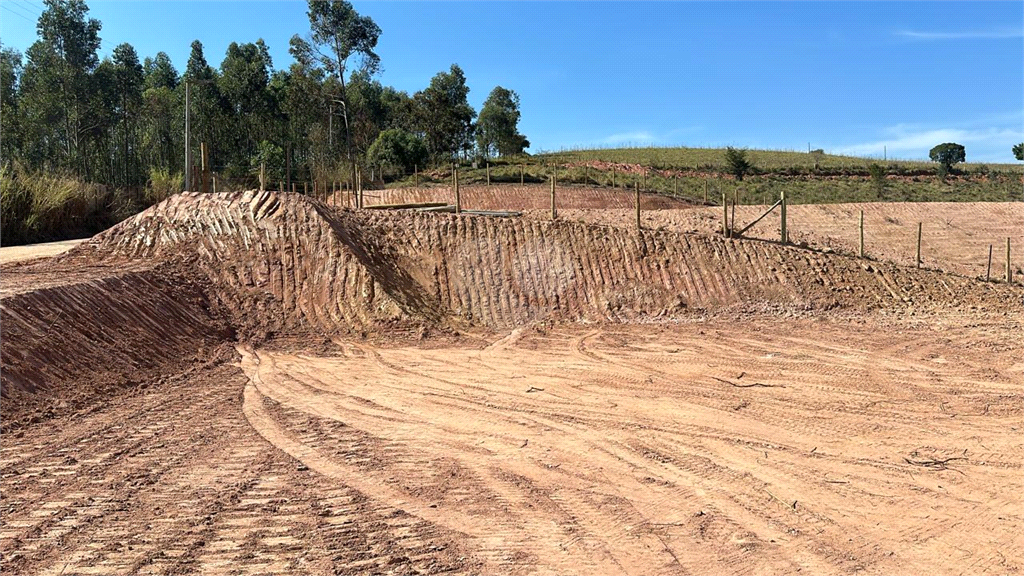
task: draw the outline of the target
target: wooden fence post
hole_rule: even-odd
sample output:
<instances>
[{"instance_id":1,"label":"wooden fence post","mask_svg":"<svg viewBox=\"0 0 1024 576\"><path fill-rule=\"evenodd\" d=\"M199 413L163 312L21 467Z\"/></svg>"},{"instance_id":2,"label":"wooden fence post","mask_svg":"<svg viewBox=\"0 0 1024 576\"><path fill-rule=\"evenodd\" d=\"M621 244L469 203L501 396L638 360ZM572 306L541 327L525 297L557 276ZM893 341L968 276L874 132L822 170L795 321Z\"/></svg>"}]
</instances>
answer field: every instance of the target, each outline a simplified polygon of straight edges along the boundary
<instances>
[{"instance_id":1,"label":"wooden fence post","mask_svg":"<svg viewBox=\"0 0 1024 576\"><path fill-rule=\"evenodd\" d=\"M551 219L555 220L557 219L556 198L556 177L554 173L553 173L550 180L550 197Z\"/></svg>"},{"instance_id":2,"label":"wooden fence post","mask_svg":"<svg viewBox=\"0 0 1024 576\"><path fill-rule=\"evenodd\" d=\"M459 181L458 172L458 166L453 169L454 181L455 207L456 214L461 214L461 202Z\"/></svg>"},{"instance_id":3,"label":"wooden fence post","mask_svg":"<svg viewBox=\"0 0 1024 576\"><path fill-rule=\"evenodd\" d=\"M918 227L916 250L915 264L917 268L921 268L921 248L922 228L922 224L920 221Z\"/></svg>"},{"instance_id":4,"label":"wooden fence post","mask_svg":"<svg viewBox=\"0 0 1024 576\"><path fill-rule=\"evenodd\" d=\"M638 183L635 183L635 205L636 223L636 227L638 232L642 229L641 224L641 210L640 203L641 199L639 186Z\"/></svg>"},{"instance_id":5,"label":"wooden fence post","mask_svg":"<svg viewBox=\"0 0 1024 576\"><path fill-rule=\"evenodd\" d=\"M861 209L859 219L859 256L862 260L865 256L864 243L864 213Z\"/></svg>"},{"instance_id":6,"label":"wooden fence post","mask_svg":"<svg viewBox=\"0 0 1024 576\"><path fill-rule=\"evenodd\" d=\"M260 169L260 191L263 192L266 190L265 181L266 176L265 171L265 162L261 162Z\"/></svg>"},{"instance_id":7,"label":"wooden fence post","mask_svg":"<svg viewBox=\"0 0 1024 576\"><path fill-rule=\"evenodd\" d=\"M780 192L781 198L780 212L781 218L781 240L782 244L788 244L787 214L787 205L785 197L785 192L784 190Z\"/></svg>"},{"instance_id":8,"label":"wooden fence post","mask_svg":"<svg viewBox=\"0 0 1024 576\"><path fill-rule=\"evenodd\" d=\"M291 191L294 195L296 192L296 184L297 183L293 182L291 184Z\"/></svg>"},{"instance_id":9,"label":"wooden fence post","mask_svg":"<svg viewBox=\"0 0 1024 576\"><path fill-rule=\"evenodd\" d=\"M722 231L723 237L729 237L728 212L728 203L726 193L722 191L721 195L723 210L723 214Z\"/></svg>"},{"instance_id":10,"label":"wooden fence post","mask_svg":"<svg viewBox=\"0 0 1024 576\"><path fill-rule=\"evenodd\" d=\"M201 180L202 192L207 194L210 190L210 183L209 179L210 175L210 167L207 147L205 143L201 143L201 161L202 165Z\"/></svg>"},{"instance_id":11,"label":"wooden fence post","mask_svg":"<svg viewBox=\"0 0 1024 576\"><path fill-rule=\"evenodd\" d=\"M308 195L308 181L304 181L303 184L303 195L309 196Z\"/></svg>"},{"instance_id":12,"label":"wooden fence post","mask_svg":"<svg viewBox=\"0 0 1024 576\"><path fill-rule=\"evenodd\" d=\"M486 162L486 178L487 186L491 186L491 182L490 167L489 162Z\"/></svg>"},{"instance_id":13,"label":"wooden fence post","mask_svg":"<svg viewBox=\"0 0 1024 576\"><path fill-rule=\"evenodd\" d=\"M357 166L356 171L356 207L360 209L364 207L364 196L362 187L361 174L361 170Z\"/></svg>"},{"instance_id":14,"label":"wooden fence post","mask_svg":"<svg viewBox=\"0 0 1024 576\"><path fill-rule=\"evenodd\" d=\"M520 167L520 176L521 174L520 183L522 185L524 185L525 165L526 164L521 164Z\"/></svg>"},{"instance_id":15,"label":"wooden fence post","mask_svg":"<svg viewBox=\"0 0 1024 576\"><path fill-rule=\"evenodd\" d=\"M1007 237L1006 246L1006 270L1005 268L1006 281L1008 284L1012 282L1011 259L1011 241L1010 237Z\"/></svg>"},{"instance_id":16,"label":"wooden fence post","mask_svg":"<svg viewBox=\"0 0 1024 576\"><path fill-rule=\"evenodd\" d=\"M734 191L731 213L730 222L731 223L730 230L730 238L735 234L734 229L736 225L735 222L736 214L735 216L736 207L738 196L738 192Z\"/></svg>"},{"instance_id":17,"label":"wooden fence post","mask_svg":"<svg viewBox=\"0 0 1024 576\"><path fill-rule=\"evenodd\" d=\"M987 283L990 281L991 265L992 261L993 245L990 243L988 253L988 260L985 279Z\"/></svg>"},{"instance_id":18,"label":"wooden fence post","mask_svg":"<svg viewBox=\"0 0 1024 576\"><path fill-rule=\"evenodd\" d=\"M419 186L418 171L418 165L414 165L414 184L417 188Z\"/></svg>"}]
</instances>

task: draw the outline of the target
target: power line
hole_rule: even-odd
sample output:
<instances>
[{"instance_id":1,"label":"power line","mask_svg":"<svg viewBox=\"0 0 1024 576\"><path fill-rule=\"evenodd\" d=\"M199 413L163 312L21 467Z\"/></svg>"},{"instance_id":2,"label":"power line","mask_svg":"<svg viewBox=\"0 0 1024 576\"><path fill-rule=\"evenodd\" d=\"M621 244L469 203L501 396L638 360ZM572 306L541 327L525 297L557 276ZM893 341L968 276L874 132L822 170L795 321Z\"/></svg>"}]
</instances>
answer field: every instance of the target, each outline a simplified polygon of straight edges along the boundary
<instances>
[{"instance_id":1,"label":"power line","mask_svg":"<svg viewBox=\"0 0 1024 576\"><path fill-rule=\"evenodd\" d=\"M22 0L13 0L19 8L25 11L31 16L38 18L40 14L35 13L39 9L35 7Z\"/></svg>"},{"instance_id":2,"label":"power line","mask_svg":"<svg viewBox=\"0 0 1024 576\"><path fill-rule=\"evenodd\" d=\"M43 7L29 2L26 0L13 0L21 4L22 4L33 12L41 12L45 9Z\"/></svg>"},{"instance_id":3,"label":"power line","mask_svg":"<svg viewBox=\"0 0 1024 576\"><path fill-rule=\"evenodd\" d=\"M31 12L20 6L12 4L7 4L7 7L16 9L16 11L26 17L30 17L32 16Z\"/></svg>"},{"instance_id":4,"label":"power line","mask_svg":"<svg viewBox=\"0 0 1024 576\"><path fill-rule=\"evenodd\" d=\"M5 4L0 4L0 8L7 10L11 14L16 16L27 22L32 23L32 21L28 18L12 10Z\"/></svg>"}]
</instances>

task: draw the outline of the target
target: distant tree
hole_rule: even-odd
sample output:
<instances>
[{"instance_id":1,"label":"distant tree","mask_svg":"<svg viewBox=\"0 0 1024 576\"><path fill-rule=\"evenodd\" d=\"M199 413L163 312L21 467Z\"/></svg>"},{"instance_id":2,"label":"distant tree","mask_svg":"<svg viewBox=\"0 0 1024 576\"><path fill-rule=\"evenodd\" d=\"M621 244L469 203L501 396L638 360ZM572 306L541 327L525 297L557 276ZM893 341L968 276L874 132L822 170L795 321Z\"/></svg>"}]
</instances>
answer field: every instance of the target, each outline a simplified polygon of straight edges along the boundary
<instances>
[{"instance_id":1,"label":"distant tree","mask_svg":"<svg viewBox=\"0 0 1024 576\"><path fill-rule=\"evenodd\" d=\"M230 44L220 68L217 85L223 98L226 112L225 123L229 129L223 134L223 142L226 149L222 151L222 157L232 173L243 172L248 168L249 158L254 152L259 142L272 138L273 120L271 116L272 102L268 87L272 70L272 61L266 44L260 39L256 43Z\"/></svg>"},{"instance_id":2,"label":"distant tree","mask_svg":"<svg viewBox=\"0 0 1024 576\"><path fill-rule=\"evenodd\" d=\"M88 116L89 103L98 87L91 77L99 62L97 51L100 45L100 21L87 17L88 7L83 0L44 0L45 9L40 16L37 25L38 39L26 52L27 61L22 78L24 117L35 128L28 134L33 138L32 146L39 155L38 160L72 168L84 176L88 176L87 152L89 147L87 133L95 124Z\"/></svg>"},{"instance_id":3,"label":"distant tree","mask_svg":"<svg viewBox=\"0 0 1024 576\"><path fill-rule=\"evenodd\" d=\"M290 51L299 63L308 68L320 68L337 79L339 83L338 95L327 93L330 98L339 97L347 108L349 104L345 78L350 60L354 57L358 59L359 69L372 75L378 71L380 58L374 51L381 33L379 26L369 16L361 16L347 0L308 0L308 16L312 32L307 40L295 34L290 41ZM343 112L349 115L346 125L346 155L352 160L352 140L350 131L355 119L351 110Z\"/></svg>"},{"instance_id":4,"label":"distant tree","mask_svg":"<svg viewBox=\"0 0 1024 576\"><path fill-rule=\"evenodd\" d=\"M879 198L883 196L886 184L886 171L884 167L876 163L871 163L868 167L869 174L873 185Z\"/></svg>"},{"instance_id":5,"label":"distant tree","mask_svg":"<svg viewBox=\"0 0 1024 576\"><path fill-rule=\"evenodd\" d=\"M499 86L492 90L481 110L477 123L476 135L478 148L485 157L489 157L495 152L500 156L519 154L530 144L523 135L518 133L517 126L520 118L519 103L519 95L515 92Z\"/></svg>"},{"instance_id":6,"label":"distant tree","mask_svg":"<svg viewBox=\"0 0 1024 576\"><path fill-rule=\"evenodd\" d=\"M5 48L0 51L0 135L0 162L7 165L21 147L21 126L19 119L18 85L22 69L22 55L14 49Z\"/></svg>"},{"instance_id":7,"label":"distant tree","mask_svg":"<svg viewBox=\"0 0 1024 576\"><path fill-rule=\"evenodd\" d=\"M256 147L254 152L250 158L250 172L258 177L261 171L261 167L265 170L265 174L267 179L266 185L270 188L270 183L276 180L279 181L283 179L285 168L284 150L279 146L263 139Z\"/></svg>"},{"instance_id":8,"label":"distant tree","mask_svg":"<svg viewBox=\"0 0 1024 576\"><path fill-rule=\"evenodd\" d=\"M929 153L930 160L940 163L940 176L944 178L945 174L951 171L956 163L965 162L965 150L964 146L954 143L943 143L932 148Z\"/></svg>"},{"instance_id":9,"label":"distant tree","mask_svg":"<svg viewBox=\"0 0 1024 576\"><path fill-rule=\"evenodd\" d=\"M726 148L725 157L727 171L731 174L735 176L737 180L742 181L745 175L752 173L754 166L747 158L745 149L737 149L730 146Z\"/></svg>"},{"instance_id":10,"label":"distant tree","mask_svg":"<svg viewBox=\"0 0 1024 576\"><path fill-rule=\"evenodd\" d=\"M197 166L200 162L200 145L205 142L212 161L220 147L219 138L226 128L224 118L227 114L226 103L218 87L216 71L209 65L205 56L203 44L198 40L191 43L191 51L182 83L189 83L191 106L190 114L191 132L190 144L192 151L192 157ZM182 95L183 99L185 86L181 86Z\"/></svg>"},{"instance_id":11,"label":"distant tree","mask_svg":"<svg viewBox=\"0 0 1024 576\"><path fill-rule=\"evenodd\" d=\"M137 149L136 130L138 115L143 103L144 72L134 48L129 43L122 43L114 48L112 55L117 91L120 96L117 106L120 117L122 137L122 169L123 185L128 186L145 180L147 175L140 171L138 163L134 161L132 151Z\"/></svg>"},{"instance_id":12,"label":"distant tree","mask_svg":"<svg viewBox=\"0 0 1024 576\"><path fill-rule=\"evenodd\" d=\"M388 167L406 172L413 170L415 166L423 167L428 155L426 146L420 137L400 129L389 129L381 132L369 149L368 154L369 161L375 165Z\"/></svg>"},{"instance_id":13,"label":"distant tree","mask_svg":"<svg viewBox=\"0 0 1024 576\"><path fill-rule=\"evenodd\" d=\"M1015 157L1019 161L1024 161L1024 143L1019 143L1013 146L1012 151Z\"/></svg>"},{"instance_id":14,"label":"distant tree","mask_svg":"<svg viewBox=\"0 0 1024 576\"><path fill-rule=\"evenodd\" d=\"M469 104L467 96L469 91L463 71L457 64L453 64L448 72L440 72L432 78L429 86L414 95L417 119L420 131L424 134L430 154L438 160L455 158L460 153L470 150L473 142L474 120L476 113Z\"/></svg>"},{"instance_id":15,"label":"distant tree","mask_svg":"<svg viewBox=\"0 0 1024 576\"><path fill-rule=\"evenodd\" d=\"M178 85L179 79L178 71L174 67L169 57L166 53L161 51L157 53L155 58L146 57L144 61L143 67L145 75L145 85L146 89L165 87L172 90Z\"/></svg>"}]
</instances>

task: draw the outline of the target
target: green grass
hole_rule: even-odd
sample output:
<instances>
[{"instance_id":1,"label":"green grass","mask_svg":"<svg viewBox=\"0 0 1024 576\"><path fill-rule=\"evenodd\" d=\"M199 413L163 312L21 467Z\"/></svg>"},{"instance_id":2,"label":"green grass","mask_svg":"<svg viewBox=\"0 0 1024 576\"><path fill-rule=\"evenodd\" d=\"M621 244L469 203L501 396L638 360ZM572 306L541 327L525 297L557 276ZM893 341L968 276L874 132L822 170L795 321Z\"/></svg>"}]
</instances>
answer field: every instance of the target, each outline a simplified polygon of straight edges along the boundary
<instances>
[{"instance_id":1,"label":"green grass","mask_svg":"<svg viewBox=\"0 0 1024 576\"><path fill-rule=\"evenodd\" d=\"M0 244L6 246L87 237L104 230L115 223L180 190L182 175L158 171L152 172L149 186L140 194L130 194L101 185L82 181L71 174L28 170L17 164L0 167Z\"/></svg>"},{"instance_id":2,"label":"green grass","mask_svg":"<svg viewBox=\"0 0 1024 576\"><path fill-rule=\"evenodd\" d=\"M697 170L724 170L724 148L672 148L638 147L629 148L578 150L536 155L534 160L563 162L596 161L636 164L662 169ZM839 170L848 170L866 173L868 164L876 163L886 167L889 173L924 171L934 173L938 165L932 162L870 158L790 151L747 150L748 157L759 170L767 173L804 172ZM1023 173L1024 166L1017 164L998 164L966 163L958 166L969 172L978 170Z\"/></svg>"},{"instance_id":3,"label":"green grass","mask_svg":"<svg viewBox=\"0 0 1024 576\"><path fill-rule=\"evenodd\" d=\"M526 183L547 182L556 165L558 183L610 187L614 178L616 188L631 188L638 182L643 189L702 203L706 184L709 204L719 204L723 192L745 204L772 203L784 190L790 203L830 203L884 201L1021 201L1024 166L1012 164L960 164L959 173L943 182L938 176L936 163L913 161L883 161L855 157L783 151L749 150L748 155L759 173L747 177L741 182L725 174L723 149L691 148L630 148L620 149L583 150L491 160L491 183L520 183L520 165L524 168ZM583 163L594 161L643 166L657 170L679 172L676 178L651 175L646 178L621 170L586 168ZM485 183L486 169L463 166L460 170L460 181L467 185ZM881 191L870 181L868 166L873 163L881 165L889 177ZM420 175L419 184L448 185L451 171L441 171L434 179ZM413 186L414 179L410 176L387 185L391 187Z\"/></svg>"}]
</instances>

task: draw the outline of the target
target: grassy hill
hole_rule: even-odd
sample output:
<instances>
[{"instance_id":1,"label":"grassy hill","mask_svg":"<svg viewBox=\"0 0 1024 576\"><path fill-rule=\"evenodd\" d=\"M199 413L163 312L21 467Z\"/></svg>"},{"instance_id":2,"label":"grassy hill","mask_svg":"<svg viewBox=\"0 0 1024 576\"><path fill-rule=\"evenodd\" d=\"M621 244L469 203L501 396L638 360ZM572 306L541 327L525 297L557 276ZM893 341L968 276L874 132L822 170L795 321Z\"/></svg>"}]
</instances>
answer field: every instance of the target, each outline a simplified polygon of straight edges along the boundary
<instances>
[{"instance_id":1,"label":"grassy hill","mask_svg":"<svg viewBox=\"0 0 1024 576\"><path fill-rule=\"evenodd\" d=\"M938 165L931 162L875 159L788 151L748 150L747 155L756 172L739 181L727 173L724 149L643 147L565 151L491 161L490 178L493 183L547 182L554 172L560 185L612 186L629 189L637 185L646 190L680 197L699 203L704 202L706 189L708 204L720 203L722 192L744 204L758 204L774 201L784 189L791 203L828 203L890 201L1021 201L1024 165L969 163L957 165L957 171L943 180L938 175ZM460 180L466 184L484 183L488 177L483 165L467 166L460 169ZM439 170L418 181L445 184L450 181L450 170ZM871 179L870 164L878 164L884 171L884 181ZM413 185L413 177L390 185Z\"/></svg>"}]
</instances>

